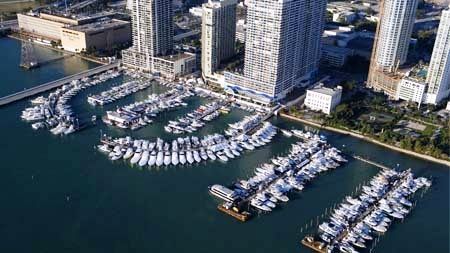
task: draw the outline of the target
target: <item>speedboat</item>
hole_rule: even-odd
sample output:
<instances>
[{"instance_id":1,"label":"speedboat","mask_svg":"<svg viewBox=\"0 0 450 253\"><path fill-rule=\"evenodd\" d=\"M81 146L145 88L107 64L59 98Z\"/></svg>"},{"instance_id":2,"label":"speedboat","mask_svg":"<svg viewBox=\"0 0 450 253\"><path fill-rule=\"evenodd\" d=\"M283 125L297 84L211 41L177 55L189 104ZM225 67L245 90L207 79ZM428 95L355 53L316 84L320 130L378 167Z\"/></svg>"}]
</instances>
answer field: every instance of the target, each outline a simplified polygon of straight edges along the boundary
<instances>
[{"instance_id":1,"label":"speedboat","mask_svg":"<svg viewBox=\"0 0 450 253\"><path fill-rule=\"evenodd\" d=\"M288 130L282 129L281 131L283 134L284 135L287 137L292 137L293 133L292 132Z\"/></svg>"}]
</instances>

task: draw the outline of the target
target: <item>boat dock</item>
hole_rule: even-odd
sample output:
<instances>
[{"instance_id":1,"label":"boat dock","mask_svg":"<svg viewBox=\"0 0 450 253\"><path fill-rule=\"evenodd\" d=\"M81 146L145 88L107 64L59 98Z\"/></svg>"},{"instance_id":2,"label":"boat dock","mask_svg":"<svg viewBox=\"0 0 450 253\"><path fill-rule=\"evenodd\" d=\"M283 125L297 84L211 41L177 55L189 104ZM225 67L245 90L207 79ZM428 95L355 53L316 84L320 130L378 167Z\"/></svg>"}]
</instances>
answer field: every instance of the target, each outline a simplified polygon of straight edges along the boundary
<instances>
[{"instance_id":1,"label":"boat dock","mask_svg":"<svg viewBox=\"0 0 450 253\"><path fill-rule=\"evenodd\" d=\"M382 169L387 169L385 170L392 169L384 165L377 162L371 160L367 158L364 158L360 156L356 155L352 155L352 157L356 159L372 165Z\"/></svg>"},{"instance_id":2,"label":"boat dock","mask_svg":"<svg viewBox=\"0 0 450 253\"><path fill-rule=\"evenodd\" d=\"M16 93L0 98L0 107L23 99L32 96L48 91L52 89L57 88L72 81L88 77L94 75L119 67L120 62L110 64L101 66L88 70L69 76L37 86Z\"/></svg>"},{"instance_id":3,"label":"boat dock","mask_svg":"<svg viewBox=\"0 0 450 253\"><path fill-rule=\"evenodd\" d=\"M339 244L347 235L353 231L354 227L363 222L365 222L366 217L370 216L376 210L384 210L380 208L381 200L388 198L400 188L404 186L405 181L408 181L413 174L412 174L409 169L398 174L398 178L388 184L387 190L377 197L374 202L369 205L367 209L362 212L353 220L349 224L345 229L340 232L329 242L325 242L323 239L319 239L317 235L307 234L301 241L300 243L318 253L324 253L329 252L333 245ZM380 238L386 231L378 231L373 229L373 226L370 233L374 233L371 246L370 253L374 249ZM412 210L416 205L417 201L409 205L411 206L409 210L403 217L391 216L403 222L410 210ZM329 209L327 208L324 214L322 214L321 219L323 222L324 215L328 214L328 210L330 215L336 210L336 205L333 205L333 207ZM319 226L319 216L317 216L316 222L316 226ZM415 192L414 191L408 194L414 196ZM311 228L313 225L313 220L311 220ZM309 221L305 227L307 230ZM303 226L300 232L303 233ZM428 190L429 185L425 185ZM362 190L360 194L364 194ZM422 198L424 192L422 190ZM353 196L353 194L349 196Z\"/></svg>"},{"instance_id":4,"label":"boat dock","mask_svg":"<svg viewBox=\"0 0 450 253\"><path fill-rule=\"evenodd\" d=\"M234 207L228 208L223 205L225 204L219 204L217 207L217 209L235 218L240 221L245 222L249 220L252 217L251 213L246 211L240 212L239 209L234 209L237 207Z\"/></svg>"},{"instance_id":5,"label":"boat dock","mask_svg":"<svg viewBox=\"0 0 450 253\"><path fill-rule=\"evenodd\" d=\"M302 244L310 249L319 253L327 253L327 248L325 244L323 242L315 241L314 240L312 237L308 236L304 238L301 241Z\"/></svg>"}]
</instances>

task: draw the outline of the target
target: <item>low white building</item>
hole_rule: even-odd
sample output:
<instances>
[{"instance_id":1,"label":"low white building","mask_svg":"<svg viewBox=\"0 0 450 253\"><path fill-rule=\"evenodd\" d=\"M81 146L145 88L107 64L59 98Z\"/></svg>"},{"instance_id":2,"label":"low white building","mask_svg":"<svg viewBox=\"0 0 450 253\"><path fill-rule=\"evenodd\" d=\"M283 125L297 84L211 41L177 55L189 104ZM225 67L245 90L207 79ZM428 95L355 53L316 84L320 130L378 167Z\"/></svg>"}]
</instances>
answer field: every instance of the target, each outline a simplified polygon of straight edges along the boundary
<instances>
[{"instance_id":1,"label":"low white building","mask_svg":"<svg viewBox=\"0 0 450 253\"><path fill-rule=\"evenodd\" d=\"M340 103L342 94L342 87L338 86L335 88L330 88L319 86L312 89L307 90L306 97L304 105L308 108L315 111L320 111L328 115L329 115L334 108Z\"/></svg>"},{"instance_id":2,"label":"low white building","mask_svg":"<svg viewBox=\"0 0 450 253\"><path fill-rule=\"evenodd\" d=\"M184 52L179 54L157 57L153 57L153 68L154 68L153 72L171 80L174 80L179 77L192 73L196 71L196 54Z\"/></svg>"},{"instance_id":3,"label":"low white building","mask_svg":"<svg viewBox=\"0 0 450 253\"><path fill-rule=\"evenodd\" d=\"M402 79L397 88L396 99L398 100L400 99L408 101L416 102L420 106L423 100L424 94L426 87L426 83L420 80L408 77L406 77Z\"/></svg>"}]
</instances>

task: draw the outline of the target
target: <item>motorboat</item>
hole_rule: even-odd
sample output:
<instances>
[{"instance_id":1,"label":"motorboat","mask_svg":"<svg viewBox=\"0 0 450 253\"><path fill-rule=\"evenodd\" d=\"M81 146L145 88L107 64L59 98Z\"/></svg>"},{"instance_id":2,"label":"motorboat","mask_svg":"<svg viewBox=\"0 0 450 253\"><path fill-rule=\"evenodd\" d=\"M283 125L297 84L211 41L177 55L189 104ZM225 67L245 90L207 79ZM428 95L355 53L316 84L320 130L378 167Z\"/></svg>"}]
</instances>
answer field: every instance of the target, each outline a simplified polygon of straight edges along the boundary
<instances>
[{"instance_id":1,"label":"motorboat","mask_svg":"<svg viewBox=\"0 0 450 253\"><path fill-rule=\"evenodd\" d=\"M159 166L163 165L164 161L164 155L163 151L158 151L156 161L156 166L158 166L159 168Z\"/></svg>"},{"instance_id":2,"label":"motorboat","mask_svg":"<svg viewBox=\"0 0 450 253\"><path fill-rule=\"evenodd\" d=\"M142 150L141 149L137 149L130 161L131 164L135 164L139 162L141 158L142 154Z\"/></svg>"},{"instance_id":3,"label":"motorboat","mask_svg":"<svg viewBox=\"0 0 450 253\"><path fill-rule=\"evenodd\" d=\"M172 161L171 160L171 153L169 151L165 151L164 160L164 165L166 166L170 165Z\"/></svg>"},{"instance_id":4,"label":"motorboat","mask_svg":"<svg viewBox=\"0 0 450 253\"><path fill-rule=\"evenodd\" d=\"M173 151L172 150L171 160L172 164L176 166L177 165L179 164L178 153L179 152Z\"/></svg>"},{"instance_id":5,"label":"motorboat","mask_svg":"<svg viewBox=\"0 0 450 253\"><path fill-rule=\"evenodd\" d=\"M186 157L184 151L181 151L179 154L179 161L182 165L186 164L187 160L186 162Z\"/></svg>"},{"instance_id":6,"label":"motorboat","mask_svg":"<svg viewBox=\"0 0 450 253\"><path fill-rule=\"evenodd\" d=\"M156 163L157 156L157 152L153 150L150 155L150 157L148 161L148 165L150 166L154 166Z\"/></svg>"},{"instance_id":7,"label":"motorboat","mask_svg":"<svg viewBox=\"0 0 450 253\"><path fill-rule=\"evenodd\" d=\"M194 159L191 151L189 150L187 150L186 153L186 159L189 164L192 164L194 161Z\"/></svg>"},{"instance_id":8,"label":"motorboat","mask_svg":"<svg viewBox=\"0 0 450 253\"><path fill-rule=\"evenodd\" d=\"M147 165L149 157L149 151L147 150L145 150L142 155L141 159L139 161L138 165L142 167L145 165Z\"/></svg>"},{"instance_id":9,"label":"motorboat","mask_svg":"<svg viewBox=\"0 0 450 253\"><path fill-rule=\"evenodd\" d=\"M134 153L134 152L133 148L129 147L129 149L128 147L123 157L124 160L126 160L132 157Z\"/></svg>"}]
</instances>

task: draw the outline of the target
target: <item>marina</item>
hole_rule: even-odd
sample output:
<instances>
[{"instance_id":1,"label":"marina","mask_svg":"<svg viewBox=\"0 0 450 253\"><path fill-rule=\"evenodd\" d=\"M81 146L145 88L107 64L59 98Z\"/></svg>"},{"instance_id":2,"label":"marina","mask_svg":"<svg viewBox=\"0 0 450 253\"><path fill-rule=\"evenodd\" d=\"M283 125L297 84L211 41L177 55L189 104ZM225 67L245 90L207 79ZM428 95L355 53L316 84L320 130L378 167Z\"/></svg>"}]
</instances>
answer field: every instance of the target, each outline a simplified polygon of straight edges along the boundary
<instances>
[{"instance_id":1,"label":"marina","mask_svg":"<svg viewBox=\"0 0 450 253\"><path fill-rule=\"evenodd\" d=\"M9 130L0 132L1 139L8 144L0 146L2 157L2 176L0 182L4 190L0 196L1 201L9 204L2 207L4 239L0 249L5 252L17 251L24 252L44 251L49 252L73 251L96 252L108 251L173 252L196 251L201 244L203 249L220 253L233 252L251 252L257 249L262 252L303 252L308 249L299 243L300 224L314 223L317 214L341 200L362 183L371 179L378 171L376 166L345 156L349 161L328 175L317 177L309 187L305 187L300 194L292 194L288 205L283 205L267 215L260 215L257 211L246 224L232 220L219 209L208 193L207 188L212 182L232 182L237 178L247 178L254 174L254 170L263 163L262 158L284 156L298 140L280 133L269 145L262 146L227 162L205 162L192 166L178 166L173 169L155 166L144 170L137 166L130 170L129 162L113 162L92 148L98 144L100 131L111 136L127 136L129 132L107 126L99 120L97 124L67 138L56 138L49 132L36 133L27 122L17 120L22 110L29 105L23 100L0 109L2 116L0 127ZM449 185L449 171L447 167L392 151L352 137L323 130L319 133L325 136L329 144L340 149L344 154L352 154L382 163L388 167L412 168L414 174L423 177L433 177L433 185L423 196L414 210L400 223L390 225L388 232L378 240L375 252L406 252L410 253L435 252L448 252L448 225ZM109 110L138 101L155 91L147 89L107 105L94 107L86 103L87 95L109 89L114 80L105 83L80 92L68 102L81 121L90 120L92 115L103 115ZM53 79L45 79L61 69L79 69L82 64L74 57L62 60L66 64L50 64L26 73L10 71L5 63L0 70L4 78L15 77L12 81L2 82L4 88L15 92L31 75L38 85ZM155 141L159 137L168 142L178 137L165 132L163 127L170 120L180 117L200 106L199 97L190 97L188 106L162 114L152 125L132 133L134 139L145 139ZM217 118L197 132L198 138L215 133L222 133L227 126L249 115L233 108L229 115ZM274 117L269 121L279 129L304 129L305 125ZM3 47L3 52L8 53L13 50ZM34 79L37 72L42 79ZM244 214L246 208L237 210ZM372 245L367 243L367 253ZM172 242L176 235L177 243Z\"/></svg>"},{"instance_id":2,"label":"marina","mask_svg":"<svg viewBox=\"0 0 450 253\"><path fill-rule=\"evenodd\" d=\"M47 97L40 96L29 101L33 106L24 109L21 114L21 118L26 121L32 123L31 125L34 130L45 128L49 129L52 134L57 135L67 135L73 133L81 128L79 121L68 102L73 97L79 93L80 91L99 84L116 77L120 75L119 71L110 70L106 72L93 77L74 80L69 84L63 86L55 91L50 93Z\"/></svg>"},{"instance_id":3,"label":"marina","mask_svg":"<svg viewBox=\"0 0 450 253\"><path fill-rule=\"evenodd\" d=\"M101 93L97 95L92 95L88 96L87 101L90 104L94 106L98 105L102 106L106 104L112 103L120 99L140 91L145 89L151 86L151 80L132 80L134 81L129 81L118 86L114 86L109 90Z\"/></svg>"},{"instance_id":4,"label":"marina","mask_svg":"<svg viewBox=\"0 0 450 253\"><path fill-rule=\"evenodd\" d=\"M338 149L330 147L324 139L318 135L298 130L292 130L305 141L292 144L292 148L287 156L281 156L271 159L271 163L266 163L259 166L255 169L255 175L246 180L239 180L229 188L216 184L209 187L209 192L213 195L225 201L221 208L227 209L230 215L242 221L242 215L244 215L240 210L251 207L258 212L271 212L277 205L290 200L287 195L294 190L298 192L302 191L307 183L314 179L321 173L337 168L342 163L347 162Z\"/></svg>"},{"instance_id":5,"label":"marina","mask_svg":"<svg viewBox=\"0 0 450 253\"><path fill-rule=\"evenodd\" d=\"M159 112L173 110L181 106L187 106L187 103L183 102L183 100L196 94L192 89L179 85L176 87L159 95L155 94L149 95L147 99L142 101L132 103L118 108L114 111L107 111L105 116L103 118L103 123L125 129L136 130L152 123L152 118L156 117Z\"/></svg>"},{"instance_id":6,"label":"marina","mask_svg":"<svg viewBox=\"0 0 450 253\"><path fill-rule=\"evenodd\" d=\"M117 68L120 65L117 63L112 63L112 64L101 66L75 74L70 76L64 77L58 80L53 81L43 84L9 95L0 98L0 106L6 105L14 102L20 100L54 89L71 82L77 80L81 79L101 73L107 71Z\"/></svg>"},{"instance_id":7,"label":"marina","mask_svg":"<svg viewBox=\"0 0 450 253\"><path fill-rule=\"evenodd\" d=\"M194 136L180 137L171 141L165 141L158 137L155 141L140 139L133 140L130 136L123 138L113 138L104 136L101 140L102 144L97 147L99 151L109 155L110 160L115 161L121 159L126 160L130 159L131 164L137 164L141 167L148 166L150 167L155 166L159 167L173 165L173 166L198 163L208 160L215 161L228 162L229 159L233 159L239 157L247 145L252 145L247 141L252 140L256 141L262 146L270 142L273 137L276 133L276 128L271 124L265 121L259 129L249 137L243 138L227 138L223 135L219 134L208 135L201 138Z\"/></svg>"},{"instance_id":8,"label":"marina","mask_svg":"<svg viewBox=\"0 0 450 253\"><path fill-rule=\"evenodd\" d=\"M346 196L343 202L335 209L331 211L330 220L319 225L319 231L316 236L306 236L301 243L317 252L332 252L355 253L367 248L369 243L378 235L386 233L390 225L396 220L403 220L410 212L413 206L411 201L411 197L414 193L423 188L427 188L431 186L431 181L423 177L415 178L412 172L409 170L399 172L392 169L383 169L366 185L362 186L362 191L357 197Z\"/></svg>"},{"instance_id":9,"label":"marina","mask_svg":"<svg viewBox=\"0 0 450 253\"><path fill-rule=\"evenodd\" d=\"M221 113L229 113L230 109L228 106L229 102L225 100L226 101L215 101L199 107L193 111L188 113L184 116L174 121L170 121L164 128L166 132L177 134L188 133L192 133L205 126L206 123L211 121L219 117Z\"/></svg>"}]
</instances>

